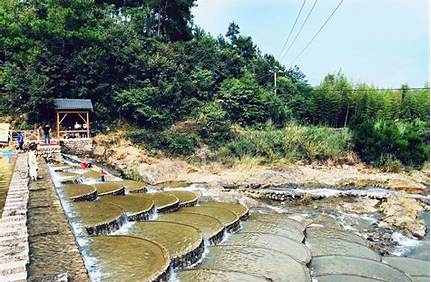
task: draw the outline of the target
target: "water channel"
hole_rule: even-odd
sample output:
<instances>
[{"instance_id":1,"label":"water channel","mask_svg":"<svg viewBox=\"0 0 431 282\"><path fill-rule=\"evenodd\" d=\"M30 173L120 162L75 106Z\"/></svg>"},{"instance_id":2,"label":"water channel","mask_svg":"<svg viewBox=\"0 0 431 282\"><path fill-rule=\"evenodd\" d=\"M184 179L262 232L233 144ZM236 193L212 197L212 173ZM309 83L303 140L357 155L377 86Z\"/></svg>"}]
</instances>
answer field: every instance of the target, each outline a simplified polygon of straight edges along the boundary
<instances>
[{"instance_id":1,"label":"water channel","mask_svg":"<svg viewBox=\"0 0 431 282\"><path fill-rule=\"evenodd\" d=\"M12 176L15 158L16 157L12 154L0 154L0 218L3 211L3 209L5 202L10 181Z\"/></svg>"},{"instance_id":2,"label":"water channel","mask_svg":"<svg viewBox=\"0 0 431 282\"><path fill-rule=\"evenodd\" d=\"M425 281L429 281L429 211L421 215L427 223L427 234L425 240L413 240L394 232L392 240L398 242L383 256L372 247L366 236L367 231L379 231L374 225L379 214L349 214L332 208L334 203L319 201L320 205L290 205L278 202L258 201L242 195L218 191L199 184L179 183L167 183L161 187L146 187L143 183L124 180L108 175L105 182L101 182L99 174L81 170L73 161L58 165L50 165L49 169L62 204L74 233L86 266L92 281Z\"/></svg>"}]
</instances>

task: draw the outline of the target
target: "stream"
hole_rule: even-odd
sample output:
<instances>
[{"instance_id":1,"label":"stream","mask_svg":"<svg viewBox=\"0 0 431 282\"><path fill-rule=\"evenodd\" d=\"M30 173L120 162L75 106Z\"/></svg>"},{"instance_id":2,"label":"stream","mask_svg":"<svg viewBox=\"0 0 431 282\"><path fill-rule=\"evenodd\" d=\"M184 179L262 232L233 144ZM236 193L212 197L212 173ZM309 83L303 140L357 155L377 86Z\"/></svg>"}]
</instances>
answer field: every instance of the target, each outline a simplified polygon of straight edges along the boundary
<instances>
[{"instance_id":1,"label":"stream","mask_svg":"<svg viewBox=\"0 0 431 282\"><path fill-rule=\"evenodd\" d=\"M336 197L339 192L326 189L307 190L316 198L306 203L276 199L257 199L239 191L226 191L209 187L205 184L169 183L160 188L149 187L144 189L135 182L126 182L115 176L107 175L104 184L97 173L82 170L75 162L66 161L64 165L50 165L49 169L62 204L73 230L87 269L92 281L261 281L396 281L422 281L429 276L429 271L414 268L418 264L429 265L429 211L420 215L428 227L424 240L410 239L398 230L379 229L376 224L382 215L378 213L356 213L339 208L346 202L354 202L356 197L383 198L393 191L373 189L366 191L353 188L342 192L344 197ZM276 189L262 192L296 195L290 198L300 198L301 190L289 191ZM411 195L416 199L423 201L425 197L418 195ZM75 199L90 197L93 201ZM357 280L362 277L370 280ZM350 267L343 267L346 262Z\"/></svg>"}]
</instances>

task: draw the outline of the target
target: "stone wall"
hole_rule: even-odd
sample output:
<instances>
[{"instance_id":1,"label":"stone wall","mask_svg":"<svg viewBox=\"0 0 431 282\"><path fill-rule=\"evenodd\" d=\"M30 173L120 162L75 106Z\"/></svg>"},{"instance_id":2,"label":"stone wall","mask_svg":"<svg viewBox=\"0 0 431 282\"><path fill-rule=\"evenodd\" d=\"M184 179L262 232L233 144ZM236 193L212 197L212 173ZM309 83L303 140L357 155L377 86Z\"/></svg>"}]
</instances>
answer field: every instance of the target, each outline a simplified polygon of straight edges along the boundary
<instances>
[{"instance_id":1,"label":"stone wall","mask_svg":"<svg viewBox=\"0 0 431 282\"><path fill-rule=\"evenodd\" d=\"M77 138L75 139L65 139L60 142L61 146L61 149L62 153L77 155L86 155L92 153L93 149L93 143L92 139L88 138Z\"/></svg>"},{"instance_id":2,"label":"stone wall","mask_svg":"<svg viewBox=\"0 0 431 282\"><path fill-rule=\"evenodd\" d=\"M39 145L37 149L36 154L37 157L41 157L50 162L62 162L61 147L57 145L41 146Z\"/></svg>"}]
</instances>

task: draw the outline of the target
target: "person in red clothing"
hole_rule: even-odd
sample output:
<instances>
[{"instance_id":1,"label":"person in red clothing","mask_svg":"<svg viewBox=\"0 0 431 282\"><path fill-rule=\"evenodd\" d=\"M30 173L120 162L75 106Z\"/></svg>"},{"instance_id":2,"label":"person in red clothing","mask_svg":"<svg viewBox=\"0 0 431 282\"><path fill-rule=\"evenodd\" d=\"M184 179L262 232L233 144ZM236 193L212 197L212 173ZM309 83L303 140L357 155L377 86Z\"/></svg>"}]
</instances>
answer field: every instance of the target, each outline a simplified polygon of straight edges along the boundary
<instances>
[{"instance_id":1,"label":"person in red clothing","mask_svg":"<svg viewBox=\"0 0 431 282\"><path fill-rule=\"evenodd\" d=\"M101 173L101 181L104 182L105 182L105 176L108 174L102 169L101 168L99 172Z\"/></svg>"}]
</instances>

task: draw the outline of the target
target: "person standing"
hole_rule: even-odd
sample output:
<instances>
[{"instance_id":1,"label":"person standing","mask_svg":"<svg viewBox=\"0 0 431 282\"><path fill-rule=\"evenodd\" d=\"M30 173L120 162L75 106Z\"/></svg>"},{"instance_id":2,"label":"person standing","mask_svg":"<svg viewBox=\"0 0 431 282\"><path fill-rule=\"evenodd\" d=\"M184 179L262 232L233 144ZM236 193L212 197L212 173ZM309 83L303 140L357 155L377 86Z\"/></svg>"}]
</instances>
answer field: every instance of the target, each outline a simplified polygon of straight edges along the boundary
<instances>
[{"instance_id":1,"label":"person standing","mask_svg":"<svg viewBox=\"0 0 431 282\"><path fill-rule=\"evenodd\" d=\"M51 129L49 125L50 124L46 124L43 128L44 139L44 143L46 144L50 144L50 135Z\"/></svg>"},{"instance_id":2,"label":"person standing","mask_svg":"<svg viewBox=\"0 0 431 282\"><path fill-rule=\"evenodd\" d=\"M76 131L80 131L81 129L81 123L80 125L77 121L74 126L74 128ZM76 138L80 138L81 136L80 132L76 132L75 135Z\"/></svg>"},{"instance_id":3,"label":"person standing","mask_svg":"<svg viewBox=\"0 0 431 282\"><path fill-rule=\"evenodd\" d=\"M37 179L37 170L38 172L37 158L35 152L37 149L37 144L32 143L31 145L30 143L30 151L28 155L28 162L30 179L34 181L38 180Z\"/></svg>"},{"instance_id":4,"label":"person standing","mask_svg":"<svg viewBox=\"0 0 431 282\"><path fill-rule=\"evenodd\" d=\"M24 135L20 132L22 131L18 131L17 141L18 143L18 147L19 151L22 151L23 150L24 140Z\"/></svg>"},{"instance_id":5,"label":"person standing","mask_svg":"<svg viewBox=\"0 0 431 282\"><path fill-rule=\"evenodd\" d=\"M88 134L86 133L88 133L87 128L88 130L88 125L89 124L85 123L83 125L83 130L87 131L86 132L82 134L82 138L83 137L89 138Z\"/></svg>"}]
</instances>

